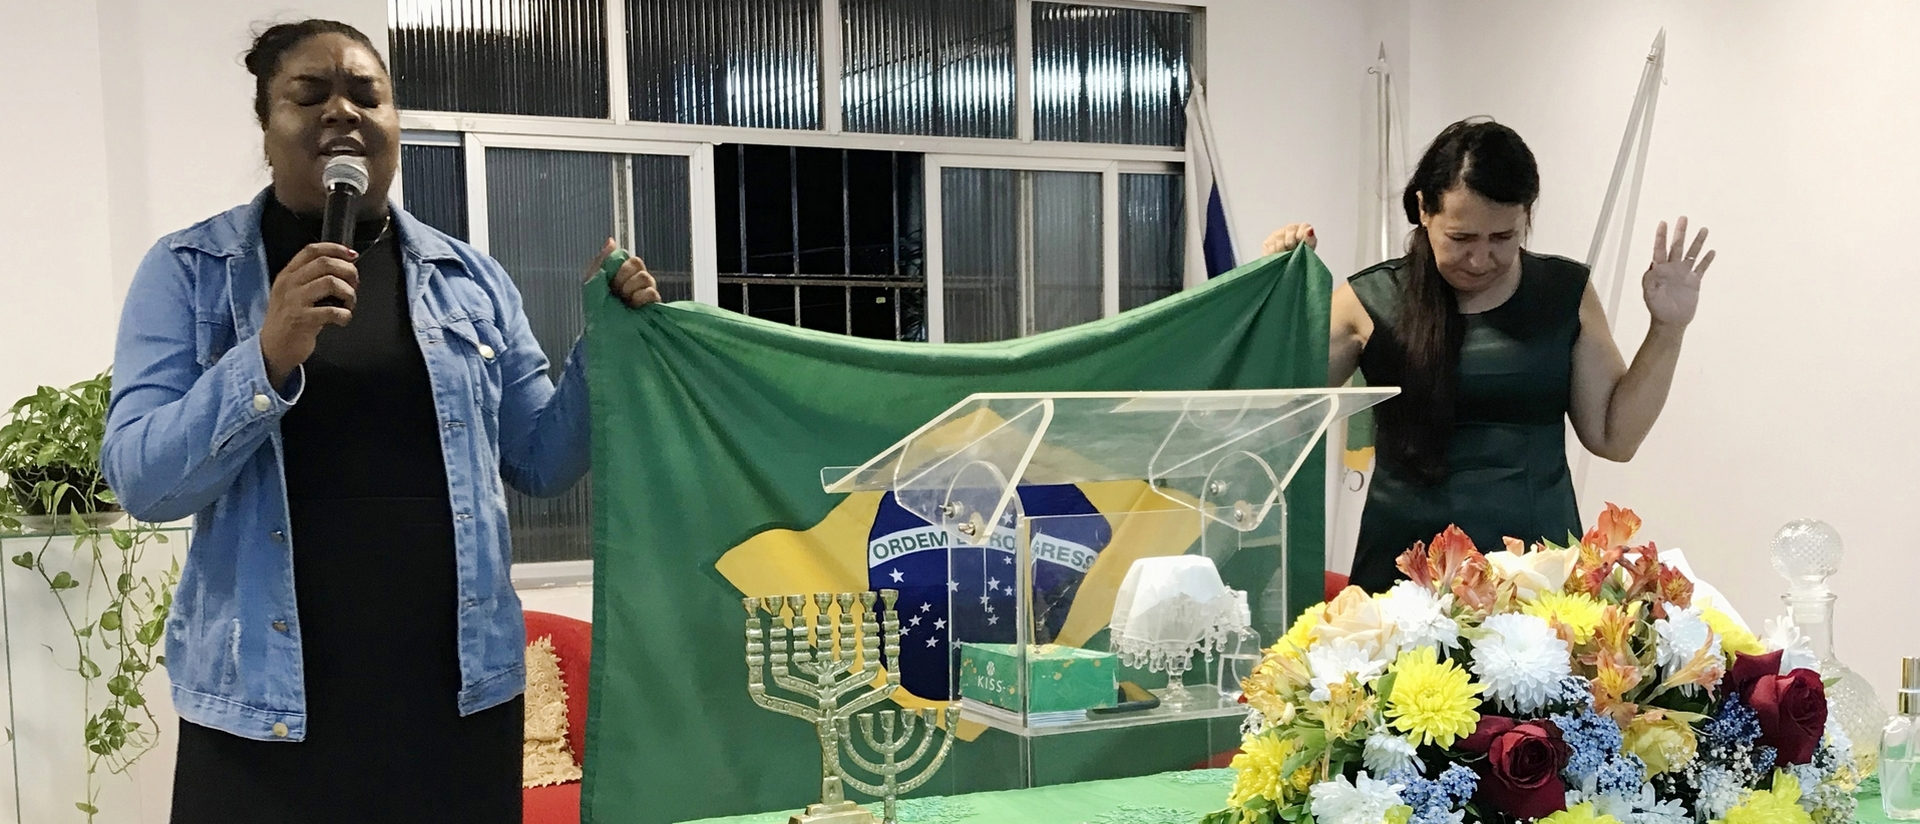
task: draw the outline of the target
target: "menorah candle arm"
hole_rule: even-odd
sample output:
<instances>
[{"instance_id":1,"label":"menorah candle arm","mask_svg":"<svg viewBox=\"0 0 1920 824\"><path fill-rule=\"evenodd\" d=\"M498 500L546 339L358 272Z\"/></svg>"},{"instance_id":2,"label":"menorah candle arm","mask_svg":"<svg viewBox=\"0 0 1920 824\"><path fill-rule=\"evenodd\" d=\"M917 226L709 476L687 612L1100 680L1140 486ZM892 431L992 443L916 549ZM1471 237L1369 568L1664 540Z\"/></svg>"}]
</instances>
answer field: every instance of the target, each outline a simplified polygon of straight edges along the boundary
<instances>
[{"instance_id":1,"label":"menorah candle arm","mask_svg":"<svg viewBox=\"0 0 1920 824\"><path fill-rule=\"evenodd\" d=\"M884 785L877 785L869 784L854 777L843 769L837 775L841 782L867 795L884 798L887 792ZM879 767L869 767L863 764L862 768L877 773L881 772Z\"/></svg>"},{"instance_id":2,"label":"menorah candle arm","mask_svg":"<svg viewBox=\"0 0 1920 824\"><path fill-rule=\"evenodd\" d=\"M891 697L892 689L883 687L872 691L857 698L843 707L845 715L850 716L855 713L873 706Z\"/></svg>"},{"instance_id":3,"label":"menorah candle arm","mask_svg":"<svg viewBox=\"0 0 1920 824\"><path fill-rule=\"evenodd\" d=\"M775 672L774 684L792 693L813 697L819 692L818 684L789 674L785 675Z\"/></svg>"},{"instance_id":4,"label":"menorah candle arm","mask_svg":"<svg viewBox=\"0 0 1920 824\"><path fill-rule=\"evenodd\" d=\"M924 765L923 771L913 779L903 783L896 781L892 793L896 796L910 792L925 784L934 775L950 753L954 739L952 733L943 734L940 749L934 757ZM920 753L916 753L913 759L899 763L902 769L918 766L920 762ZM932 735L931 728L928 736Z\"/></svg>"},{"instance_id":5,"label":"menorah candle arm","mask_svg":"<svg viewBox=\"0 0 1920 824\"><path fill-rule=\"evenodd\" d=\"M903 764L918 764L927 753L927 745L933 744L933 737L941 735L941 730L932 724L927 724L923 723L918 725L927 727L927 734L920 736L920 747L914 750L914 754L899 760ZM916 724L906 724L906 732L893 747L894 752L899 754L900 749L906 749L906 741L912 741ZM915 716L908 716L909 719Z\"/></svg>"},{"instance_id":6,"label":"menorah candle arm","mask_svg":"<svg viewBox=\"0 0 1920 824\"><path fill-rule=\"evenodd\" d=\"M750 687L749 692L752 699L757 705L769 710L795 717L807 721L814 721L819 712L816 708L786 699L768 695L763 690L755 691Z\"/></svg>"}]
</instances>

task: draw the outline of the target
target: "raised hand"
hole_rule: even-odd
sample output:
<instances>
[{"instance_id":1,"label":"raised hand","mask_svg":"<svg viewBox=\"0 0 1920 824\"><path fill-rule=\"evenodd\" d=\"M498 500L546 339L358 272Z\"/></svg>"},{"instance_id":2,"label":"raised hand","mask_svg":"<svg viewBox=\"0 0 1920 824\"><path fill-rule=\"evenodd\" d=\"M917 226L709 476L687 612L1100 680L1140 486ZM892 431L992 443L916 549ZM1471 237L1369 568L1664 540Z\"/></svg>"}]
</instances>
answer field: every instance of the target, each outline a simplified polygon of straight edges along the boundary
<instances>
[{"instance_id":1,"label":"raised hand","mask_svg":"<svg viewBox=\"0 0 1920 824\"><path fill-rule=\"evenodd\" d=\"M1293 223L1276 230L1264 241L1262 254L1267 255L1289 251L1304 242L1309 248L1317 248L1317 237L1312 226L1306 223Z\"/></svg>"},{"instance_id":2,"label":"raised hand","mask_svg":"<svg viewBox=\"0 0 1920 824\"><path fill-rule=\"evenodd\" d=\"M629 256L609 281L610 290L631 308L638 308L661 300L656 281L639 256ZM609 238L601 251L587 269L589 279L596 273L616 248L614 240Z\"/></svg>"},{"instance_id":3,"label":"raised hand","mask_svg":"<svg viewBox=\"0 0 1920 824\"><path fill-rule=\"evenodd\" d=\"M1651 265L1643 276L1643 293L1645 302L1654 323L1683 327L1691 322L1696 312L1701 281L1715 256L1715 251L1707 250L1702 254L1708 232L1703 227L1694 238L1691 246L1687 246L1687 218L1682 216L1675 223L1673 237L1669 245L1667 222L1660 222L1656 230L1654 251Z\"/></svg>"}]
</instances>

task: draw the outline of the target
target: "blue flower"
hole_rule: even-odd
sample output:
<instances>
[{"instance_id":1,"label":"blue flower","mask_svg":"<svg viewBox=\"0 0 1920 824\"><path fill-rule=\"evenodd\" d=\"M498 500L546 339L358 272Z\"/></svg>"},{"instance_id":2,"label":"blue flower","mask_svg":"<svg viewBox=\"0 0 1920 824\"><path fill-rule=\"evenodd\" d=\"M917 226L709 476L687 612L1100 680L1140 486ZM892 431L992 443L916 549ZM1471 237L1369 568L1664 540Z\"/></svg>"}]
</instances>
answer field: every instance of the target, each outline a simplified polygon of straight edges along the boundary
<instances>
[{"instance_id":1,"label":"blue flower","mask_svg":"<svg viewBox=\"0 0 1920 824\"><path fill-rule=\"evenodd\" d=\"M1595 787L1601 794L1624 798L1637 796L1645 780L1645 763L1639 756L1629 753L1615 756L1606 761L1597 772Z\"/></svg>"},{"instance_id":2,"label":"blue flower","mask_svg":"<svg viewBox=\"0 0 1920 824\"><path fill-rule=\"evenodd\" d=\"M1478 776L1474 771L1459 764L1452 764L1441 775L1438 780L1440 787L1452 800L1455 805L1462 804L1472 796L1477 788Z\"/></svg>"},{"instance_id":3,"label":"blue flower","mask_svg":"<svg viewBox=\"0 0 1920 824\"><path fill-rule=\"evenodd\" d=\"M1389 783L1402 785L1400 796L1402 802L1413 809L1409 824L1458 824L1461 818L1456 809L1471 796L1478 780L1477 775L1471 770L1456 764L1451 766L1437 779L1426 779L1413 770L1402 768L1390 772L1385 779Z\"/></svg>"},{"instance_id":4,"label":"blue flower","mask_svg":"<svg viewBox=\"0 0 1920 824\"><path fill-rule=\"evenodd\" d=\"M1551 719L1561 731L1563 739L1573 752L1563 773L1577 782L1593 776L1614 756L1619 753L1622 745L1622 732L1616 721L1587 709L1576 715L1554 715Z\"/></svg>"},{"instance_id":5,"label":"blue flower","mask_svg":"<svg viewBox=\"0 0 1920 824\"><path fill-rule=\"evenodd\" d=\"M1757 713L1743 701L1738 693L1730 693L1713 719L1702 726L1702 732L1717 743L1737 744L1748 744L1757 740L1761 734Z\"/></svg>"},{"instance_id":6,"label":"blue flower","mask_svg":"<svg viewBox=\"0 0 1920 824\"><path fill-rule=\"evenodd\" d=\"M1593 698L1589 683L1586 679L1578 676L1568 676L1563 678L1549 690L1548 707L1571 713L1593 708Z\"/></svg>"}]
</instances>

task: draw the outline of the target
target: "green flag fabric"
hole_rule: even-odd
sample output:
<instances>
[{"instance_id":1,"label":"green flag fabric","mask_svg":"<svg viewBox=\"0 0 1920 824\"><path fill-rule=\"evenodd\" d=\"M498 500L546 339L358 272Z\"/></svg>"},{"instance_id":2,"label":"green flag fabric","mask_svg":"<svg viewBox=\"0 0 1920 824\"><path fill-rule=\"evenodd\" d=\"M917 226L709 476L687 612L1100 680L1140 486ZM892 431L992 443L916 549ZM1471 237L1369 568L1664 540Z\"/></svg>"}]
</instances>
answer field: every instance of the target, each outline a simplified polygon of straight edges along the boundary
<instances>
[{"instance_id":1,"label":"green flag fabric","mask_svg":"<svg viewBox=\"0 0 1920 824\"><path fill-rule=\"evenodd\" d=\"M812 725L756 707L747 693L741 596L866 587L865 543L875 504L822 492L821 468L858 465L974 392L1243 389L1322 386L1326 370L1330 274L1311 250L1302 249L1255 261L1202 286L1103 321L1001 343L938 345L867 340L795 329L688 302L629 311L599 285L585 288L593 434L594 623L583 816L595 824L650 824L799 807L818 798L820 760ZM1236 718L1039 738L1024 754L1014 736L990 730L958 743L941 773L916 796L1180 770L1238 743ZM1325 494L1317 472L1302 472L1288 491L1289 603L1304 605L1320 600Z\"/></svg>"}]
</instances>

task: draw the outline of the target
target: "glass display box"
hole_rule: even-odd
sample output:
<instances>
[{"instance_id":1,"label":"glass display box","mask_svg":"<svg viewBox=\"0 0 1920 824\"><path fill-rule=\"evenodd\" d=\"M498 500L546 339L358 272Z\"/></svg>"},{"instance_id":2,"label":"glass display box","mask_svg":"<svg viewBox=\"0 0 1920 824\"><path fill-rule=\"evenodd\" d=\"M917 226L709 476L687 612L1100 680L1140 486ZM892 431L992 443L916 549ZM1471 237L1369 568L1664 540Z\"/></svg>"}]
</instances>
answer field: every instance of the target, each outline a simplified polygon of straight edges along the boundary
<instances>
[{"instance_id":1,"label":"glass display box","mask_svg":"<svg viewBox=\"0 0 1920 824\"><path fill-rule=\"evenodd\" d=\"M859 467L821 471L828 493L884 493L866 556L872 588L898 590L901 650L895 667L907 698L929 706L957 701L964 739L971 724L1014 739L1015 764L975 767L973 776L959 775L947 787L959 790L1051 783L1039 743L1071 734L1220 720L1183 739L1189 752L1203 759L1238 745L1239 682L1296 614L1314 601L1296 602L1308 577L1317 596L1324 567L1315 552L1309 569L1294 569L1289 544L1286 490L1304 470L1316 488L1324 467L1307 465L1315 447L1345 418L1397 394L1397 388L973 394ZM1059 772L1062 781L1148 771L1113 767ZM968 744L955 749L953 770L967 774ZM1155 741L1150 735L1108 737L1122 743ZM1009 747L990 748L1004 762Z\"/></svg>"}]
</instances>

